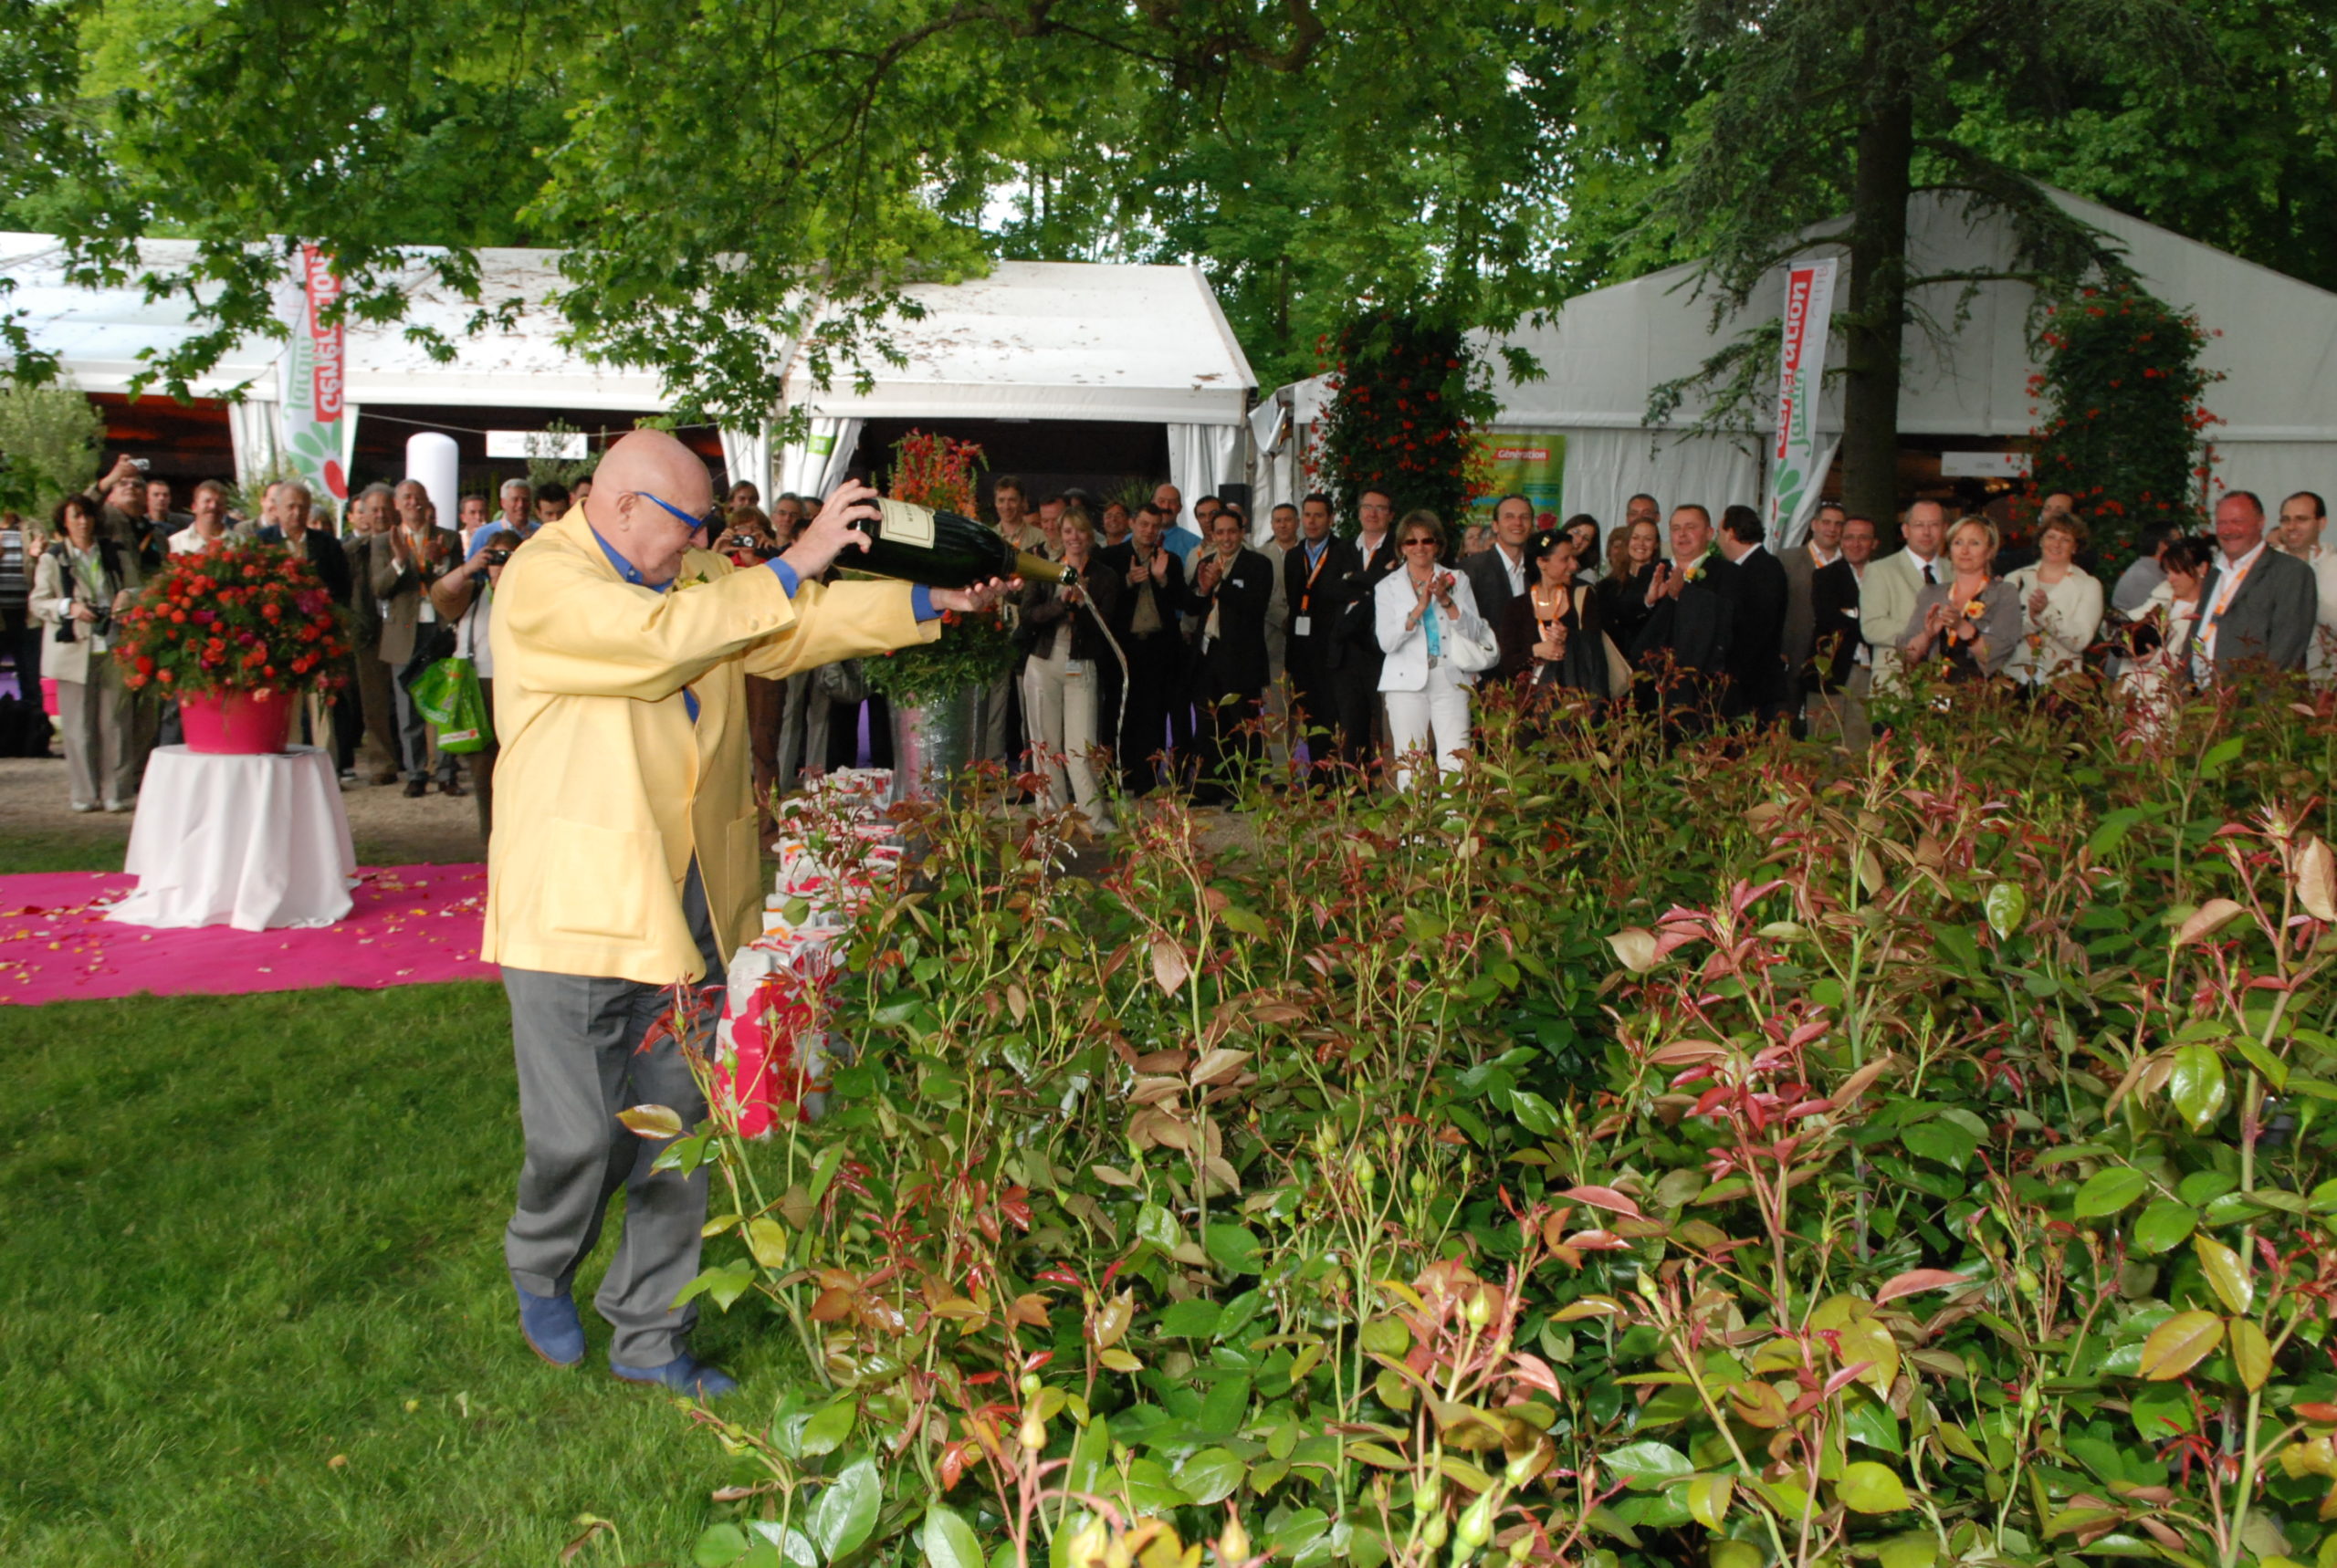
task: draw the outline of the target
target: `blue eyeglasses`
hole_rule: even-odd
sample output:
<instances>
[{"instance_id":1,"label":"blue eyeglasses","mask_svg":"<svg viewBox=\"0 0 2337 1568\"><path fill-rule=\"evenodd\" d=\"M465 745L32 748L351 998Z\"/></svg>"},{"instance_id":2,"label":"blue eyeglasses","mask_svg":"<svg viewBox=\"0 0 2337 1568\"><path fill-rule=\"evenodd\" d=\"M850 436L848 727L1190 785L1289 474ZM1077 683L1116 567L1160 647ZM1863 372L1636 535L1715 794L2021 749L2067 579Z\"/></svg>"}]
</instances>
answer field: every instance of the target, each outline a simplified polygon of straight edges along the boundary
<instances>
[{"instance_id":1,"label":"blue eyeglasses","mask_svg":"<svg viewBox=\"0 0 2337 1568\"><path fill-rule=\"evenodd\" d=\"M634 494L649 500L688 526L694 531L704 529L715 532L721 526L718 513L711 510L706 517L694 517L651 493L635 491Z\"/></svg>"}]
</instances>

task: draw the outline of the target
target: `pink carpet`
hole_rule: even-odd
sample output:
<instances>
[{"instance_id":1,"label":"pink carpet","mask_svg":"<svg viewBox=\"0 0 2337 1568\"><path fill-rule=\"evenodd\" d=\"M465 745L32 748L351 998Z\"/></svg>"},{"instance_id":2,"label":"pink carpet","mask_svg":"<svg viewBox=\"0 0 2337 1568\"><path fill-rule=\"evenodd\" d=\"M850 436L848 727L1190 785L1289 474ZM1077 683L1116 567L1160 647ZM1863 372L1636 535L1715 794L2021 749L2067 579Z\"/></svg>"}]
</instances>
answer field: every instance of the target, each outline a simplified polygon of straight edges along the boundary
<instances>
[{"instance_id":1,"label":"pink carpet","mask_svg":"<svg viewBox=\"0 0 2337 1568\"><path fill-rule=\"evenodd\" d=\"M498 979L500 971L477 958L487 877L482 864L362 868L350 916L331 927L246 933L225 926L161 931L109 922L104 912L135 883L128 874L79 873L0 875L0 1005L136 996L230 995L338 986L366 988L464 979Z\"/></svg>"}]
</instances>

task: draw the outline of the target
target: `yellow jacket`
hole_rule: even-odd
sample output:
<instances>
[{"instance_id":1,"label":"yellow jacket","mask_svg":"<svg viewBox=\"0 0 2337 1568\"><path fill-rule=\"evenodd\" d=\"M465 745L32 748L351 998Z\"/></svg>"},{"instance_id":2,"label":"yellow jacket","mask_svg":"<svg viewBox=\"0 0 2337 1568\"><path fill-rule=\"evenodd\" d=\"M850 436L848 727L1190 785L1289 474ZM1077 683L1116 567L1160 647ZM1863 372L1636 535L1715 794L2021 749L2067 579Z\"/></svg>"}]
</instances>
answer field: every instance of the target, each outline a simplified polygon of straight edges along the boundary
<instances>
[{"instance_id":1,"label":"yellow jacket","mask_svg":"<svg viewBox=\"0 0 2337 1568\"><path fill-rule=\"evenodd\" d=\"M713 552L689 551L675 585L663 594L624 580L577 508L515 550L497 586L491 628L495 722L500 746L482 956L514 967L664 984L702 977L703 966L681 909L689 862L697 859L723 956L759 932L761 886L744 675L771 676L938 638L939 622L917 622L907 583L802 584L791 602L776 573L764 566L740 570ZM685 686L700 704L694 724L686 706Z\"/></svg>"}]
</instances>

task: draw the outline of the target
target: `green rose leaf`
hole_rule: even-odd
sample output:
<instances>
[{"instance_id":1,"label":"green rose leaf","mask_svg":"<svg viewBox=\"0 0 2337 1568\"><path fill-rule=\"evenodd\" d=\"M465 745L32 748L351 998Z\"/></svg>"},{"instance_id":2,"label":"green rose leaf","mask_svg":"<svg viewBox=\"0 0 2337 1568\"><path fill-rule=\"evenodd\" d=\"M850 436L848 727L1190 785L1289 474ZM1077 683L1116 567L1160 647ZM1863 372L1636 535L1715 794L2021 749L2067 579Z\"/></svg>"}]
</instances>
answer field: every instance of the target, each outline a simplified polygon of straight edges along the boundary
<instances>
[{"instance_id":1,"label":"green rose leaf","mask_svg":"<svg viewBox=\"0 0 2337 1568\"><path fill-rule=\"evenodd\" d=\"M2178 1244L2195 1229L2199 1218L2196 1210L2190 1206L2177 1201L2162 1199L2149 1205L2136 1220L2133 1228L2133 1240L2136 1250L2148 1254L2162 1253Z\"/></svg>"},{"instance_id":2,"label":"green rose leaf","mask_svg":"<svg viewBox=\"0 0 2337 1568\"><path fill-rule=\"evenodd\" d=\"M1903 1483L1897 1474L1887 1467L1873 1461L1858 1461L1846 1466L1836 1486L1837 1496L1844 1507L1853 1511L1871 1514L1892 1512L1911 1507Z\"/></svg>"},{"instance_id":3,"label":"green rose leaf","mask_svg":"<svg viewBox=\"0 0 2337 1568\"><path fill-rule=\"evenodd\" d=\"M2097 1173L2080 1187L2074 1198L2074 1216L2080 1220L2118 1213L2143 1197L2150 1188L2150 1178L2144 1171L2129 1166L2114 1166Z\"/></svg>"},{"instance_id":4,"label":"green rose leaf","mask_svg":"<svg viewBox=\"0 0 2337 1568\"><path fill-rule=\"evenodd\" d=\"M1624 1479L1634 1490L1654 1490L1694 1473L1695 1468L1684 1455L1662 1442L1645 1439L1600 1457L1602 1465Z\"/></svg>"}]
</instances>

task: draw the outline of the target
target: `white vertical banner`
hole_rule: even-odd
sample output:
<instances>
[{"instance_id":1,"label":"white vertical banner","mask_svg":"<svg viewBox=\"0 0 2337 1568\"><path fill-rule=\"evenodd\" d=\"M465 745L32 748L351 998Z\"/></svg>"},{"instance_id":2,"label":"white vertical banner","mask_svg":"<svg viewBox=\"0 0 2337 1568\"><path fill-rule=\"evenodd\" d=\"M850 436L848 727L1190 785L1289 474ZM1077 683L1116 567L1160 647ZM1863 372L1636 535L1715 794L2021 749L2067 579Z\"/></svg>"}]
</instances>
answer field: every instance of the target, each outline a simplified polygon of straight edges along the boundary
<instances>
[{"instance_id":1,"label":"white vertical banner","mask_svg":"<svg viewBox=\"0 0 2337 1568\"><path fill-rule=\"evenodd\" d=\"M278 407L281 455L301 472L319 498L330 497L337 509L348 497L344 431L344 339L341 324L321 325L321 317L341 290L328 256L306 243L301 246L301 286L290 334L278 366L279 397Z\"/></svg>"},{"instance_id":2,"label":"white vertical banner","mask_svg":"<svg viewBox=\"0 0 2337 1568\"><path fill-rule=\"evenodd\" d=\"M1813 514L1825 475L1818 462L1817 421L1838 262L1830 257L1793 264L1787 268L1776 429L1770 457L1766 536L1773 549L1790 544L1789 535Z\"/></svg>"}]
</instances>

